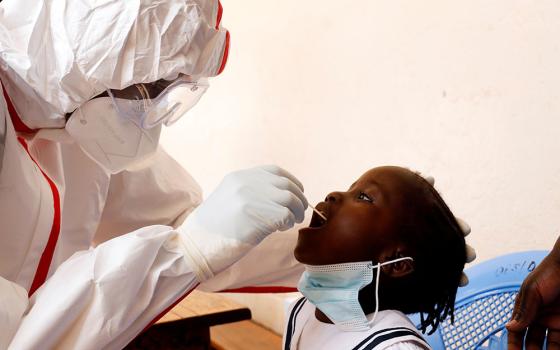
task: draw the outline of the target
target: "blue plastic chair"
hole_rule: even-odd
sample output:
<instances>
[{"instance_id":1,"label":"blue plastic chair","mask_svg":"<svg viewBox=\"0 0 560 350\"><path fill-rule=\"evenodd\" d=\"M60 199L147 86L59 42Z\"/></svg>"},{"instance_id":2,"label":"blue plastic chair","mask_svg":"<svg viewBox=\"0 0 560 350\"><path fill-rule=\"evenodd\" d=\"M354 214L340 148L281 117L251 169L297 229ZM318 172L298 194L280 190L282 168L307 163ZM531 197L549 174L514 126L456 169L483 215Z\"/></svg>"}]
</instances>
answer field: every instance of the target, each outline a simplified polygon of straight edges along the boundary
<instances>
[{"instance_id":1,"label":"blue plastic chair","mask_svg":"<svg viewBox=\"0 0 560 350\"><path fill-rule=\"evenodd\" d=\"M455 308L455 321L452 325L449 320L443 321L434 334L424 337L434 350L507 350L507 332L504 325L509 321L517 293L524 279L543 259L549 251L528 251L505 255L483 262L465 270L469 280L469 285L459 288L456 299ZM411 319L417 326L421 325L419 315L412 315Z\"/></svg>"}]
</instances>

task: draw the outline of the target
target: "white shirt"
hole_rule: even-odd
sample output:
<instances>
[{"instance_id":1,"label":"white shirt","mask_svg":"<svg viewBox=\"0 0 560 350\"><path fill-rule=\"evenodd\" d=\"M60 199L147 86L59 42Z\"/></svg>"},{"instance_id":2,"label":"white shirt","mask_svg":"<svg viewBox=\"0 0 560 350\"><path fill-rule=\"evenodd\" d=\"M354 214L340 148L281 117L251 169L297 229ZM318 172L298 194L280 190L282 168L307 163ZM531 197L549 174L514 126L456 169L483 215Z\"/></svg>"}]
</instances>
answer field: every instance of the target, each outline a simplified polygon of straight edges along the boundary
<instances>
[{"instance_id":1,"label":"white shirt","mask_svg":"<svg viewBox=\"0 0 560 350\"><path fill-rule=\"evenodd\" d=\"M425 350L430 348L411 322L402 312L394 310L379 311L375 322L370 330L359 332L342 332L333 324L321 322L315 318L315 306L305 299L302 298L292 304L289 309L286 328L284 333L283 350L310 350L314 349L331 350L382 350ZM372 313L367 317L371 320Z\"/></svg>"}]
</instances>

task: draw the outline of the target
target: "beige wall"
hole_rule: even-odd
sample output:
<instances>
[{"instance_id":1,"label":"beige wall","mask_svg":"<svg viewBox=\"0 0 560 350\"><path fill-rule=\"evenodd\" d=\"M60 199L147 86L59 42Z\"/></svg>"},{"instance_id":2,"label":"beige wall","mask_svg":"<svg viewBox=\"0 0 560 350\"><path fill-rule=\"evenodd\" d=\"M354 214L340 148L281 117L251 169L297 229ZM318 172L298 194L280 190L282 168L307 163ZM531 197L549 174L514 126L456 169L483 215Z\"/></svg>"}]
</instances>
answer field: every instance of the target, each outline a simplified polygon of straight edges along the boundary
<instances>
[{"instance_id":1,"label":"beige wall","mask_svg":"<svg viewBox=\"0 0 560 350\"><path fill-rule=\"evenodd\" d=\"M212 81L212 87L191 116L164 132L163 144L200 182L207 193L231 170L263 163L277 163L289 169L303 181L310 202L318 202L328 191L345 188L367 168L388 164L409 166L434 175L439 189L456 214L467 219L473 228L470 240L483 260L507 252L550 247L560 232L560 13L558 1L471 0L467 1L433 0L426 1L368 0L337 1L325 0L224 0L224 22L232 34L231 58L223 75Z\"/></svg>"}]
</instances>

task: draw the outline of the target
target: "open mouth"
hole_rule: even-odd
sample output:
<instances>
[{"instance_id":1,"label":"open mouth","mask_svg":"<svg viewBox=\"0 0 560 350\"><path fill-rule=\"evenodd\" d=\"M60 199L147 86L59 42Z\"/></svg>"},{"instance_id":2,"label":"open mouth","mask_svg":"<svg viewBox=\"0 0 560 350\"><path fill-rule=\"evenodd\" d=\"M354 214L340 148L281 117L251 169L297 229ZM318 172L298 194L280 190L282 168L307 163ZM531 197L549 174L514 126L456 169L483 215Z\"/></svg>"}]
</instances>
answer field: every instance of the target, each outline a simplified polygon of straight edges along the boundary
<instances>
[{"instance_id":1,"label":"open mouth","mask_svg":"<svg viewBox=\"0 0 560 350\"><path fill-rule=\"evenodd\" d=\"M320 228L324 226L327 222L327 221L320 216L320 215L315 212L314 211L309 225L309 228ZM317 208L317 210L321 212L324 216L328 218L328 214L327 211L322 208Z\"/></svg>"}]
</instances>

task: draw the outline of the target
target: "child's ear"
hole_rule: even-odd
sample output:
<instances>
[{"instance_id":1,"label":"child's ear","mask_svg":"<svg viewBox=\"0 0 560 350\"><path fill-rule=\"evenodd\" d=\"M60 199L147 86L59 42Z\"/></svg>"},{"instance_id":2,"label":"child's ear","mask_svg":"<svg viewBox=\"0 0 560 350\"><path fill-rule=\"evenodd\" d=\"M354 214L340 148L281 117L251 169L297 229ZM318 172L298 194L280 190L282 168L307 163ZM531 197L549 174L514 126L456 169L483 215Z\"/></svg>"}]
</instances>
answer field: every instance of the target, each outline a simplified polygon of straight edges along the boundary
<instances>
[{"instance_id":1,"label":"child's ear","mask_svg":"<svg viewBox=\"0 0 560 350\"><path fill-rule=\"evenodd\" d=\"M393 278L398 278L406 276L414 272L414 264L412 260L406 259L408 260L403 260L382 266L382 272L387 275ZM380 262L382 263L388 261L409 256L411 255L403 252L403 250L396 248L389 251L384 254Z\"/></svg>"}]
</instances>

